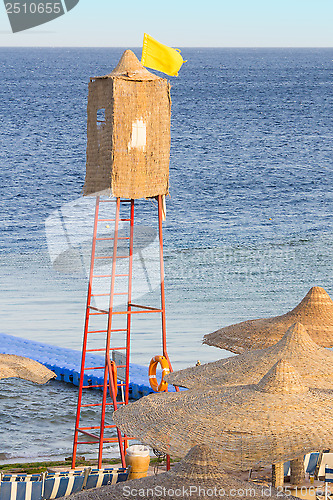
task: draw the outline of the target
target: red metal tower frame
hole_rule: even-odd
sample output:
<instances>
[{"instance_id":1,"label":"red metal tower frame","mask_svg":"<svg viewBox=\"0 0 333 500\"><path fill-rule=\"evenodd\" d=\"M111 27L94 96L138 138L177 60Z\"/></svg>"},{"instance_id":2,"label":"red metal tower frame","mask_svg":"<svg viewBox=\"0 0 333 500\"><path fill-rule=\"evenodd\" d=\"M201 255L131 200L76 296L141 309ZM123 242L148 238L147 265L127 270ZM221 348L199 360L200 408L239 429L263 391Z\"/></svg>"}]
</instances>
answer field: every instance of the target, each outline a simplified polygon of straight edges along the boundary
<instances>
[{"instance_id":1,"label":"red metal tower frame","mask_svg":"<svg viewBox=\"0 0 333 500\"><path fill-rule=\"evenodd\" d=\"M157 197L158 205L158 225L160 268L160 288L161 304L160 308L132 304L133 254L134 230L134 200L122 200L118 198L114 200L102 200L96 196L96 202L93 233L91 258L86 310L83 341L81 368L77 409L73 448L72 466L74 469L76 462L77 448L79 444L87 444L94 443L99 445L98 460L98 468L102 467L103 447L104 443L118 442L122 464L125 468L125 455L129 437L123 434L114 424L110 425L106 423L106 407L112 405L115 411L122 404L129 404L129 377L131 330L131 320L133 314L160 313L162 326L162 345L163 355L168 362L170 371L173 371L167 351L166 332L165 291L164 280L163 241L162 225L163 215L163 200L161 194ZM109 309L100 309L92 305L93 291L93 284L94 278L110 278L110 293L98 294L109 296ZM111 359L110 351L126 350L126 364L117 368L125 368L125 383L118 383L114 378L113 360ZM81 408L91 406L101 406L101 419L99 425L81 426ZM84 373L88 370L104 370L104 380L103 385L84 385ZM93 404L83 404L84 389L93 389L100 388L103 392L101 403ZM96 243L102 240L113 240L113 252L111 256L96 256ZM100 203L116 203L116 213L114 219L99 219ZM87 352L101 353L105 354L105 361L104 366L86 367L86 356ZM96 275L94 269L97 259L112 259L111 274L103 275ZM88 339L90 333L105 333L105 344L103 348L88 349ZM98 226L100 222L114 222L114 238L98 238ZM107 319L107 325L105 330L91 330L90 325L95 316L106 315ZM127 295L127 307L125 311L114 311L114 299L116 295ZM127 315L126 329L117 329L112 328L114 315ZM123 331L126 335L125 346L112 346L112 333ZM119 293L116 292L116 277L128 277L128 291ZM128 258L128 274L117 274L117 259ZM119 240L129 240L128 256L117 255ZM119 237L119 221L130 222L129 236ZM130 204L130 216L126 218L120 218L120 209L122 204ZM117 401L117 390L120 386L124 388L124 398L122 402ZM112 428L116 430L117 437L105 437L105 431ZM90 440L84 441L78 441L81 435L85 436ZM108 395L111 396L112 403L108 403ZM166 464L169 468L169 458Z\"/></svg>"}]
</instances>

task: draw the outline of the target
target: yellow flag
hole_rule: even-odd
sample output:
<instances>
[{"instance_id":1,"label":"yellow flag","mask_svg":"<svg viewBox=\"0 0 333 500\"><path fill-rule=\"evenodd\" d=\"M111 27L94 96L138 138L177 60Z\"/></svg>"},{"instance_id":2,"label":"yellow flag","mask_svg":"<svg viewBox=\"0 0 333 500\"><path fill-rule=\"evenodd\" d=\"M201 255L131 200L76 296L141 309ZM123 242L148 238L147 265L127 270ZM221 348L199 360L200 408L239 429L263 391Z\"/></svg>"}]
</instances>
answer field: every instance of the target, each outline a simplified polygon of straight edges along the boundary
<instances>
[{"instance_id":1,"label":"yellow flag","mask_svg":"<svg viewBox=\"0 0 333 500\"><path fill-rule=\"evenodd\" d=\"M154 39L149 35L145 33L144 36L142 54L141 62L143 66L165 73L171 76L178 76L178 72L184 62L179 49L174 49L162 44Z\"/></svg>"}]
</instances>

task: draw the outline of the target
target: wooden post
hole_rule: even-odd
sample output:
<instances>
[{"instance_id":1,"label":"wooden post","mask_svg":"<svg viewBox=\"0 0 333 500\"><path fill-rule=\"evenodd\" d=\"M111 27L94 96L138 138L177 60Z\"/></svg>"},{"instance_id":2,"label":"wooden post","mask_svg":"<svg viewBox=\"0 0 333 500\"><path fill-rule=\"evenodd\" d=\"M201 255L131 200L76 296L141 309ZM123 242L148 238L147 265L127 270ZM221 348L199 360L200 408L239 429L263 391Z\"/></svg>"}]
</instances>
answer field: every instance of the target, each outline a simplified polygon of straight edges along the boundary
<instances>
[{"instance_id":1,"label":"wooden post","mask_svg":"<svg viewBox=\"0 0 333 500\"><path fill-rule=\"evenodd\" d=\"M303 455L302 457L292 460L291 459L290 466L291 470L290 483L294 485L298 485L304 482L305 478L304 464L304 460Z\"/></svg>"},{"instance_id":2,"label":"wooden post","mask_svg":"<svg viewBox=\"0 0 333 500\"><path fill-rule=\"evenodd\" d=\"M272 465L272 485L274 488L283 487L284 485L284 464L282 461L281 463L277 463Z\"/></svg>"}]
</instances>

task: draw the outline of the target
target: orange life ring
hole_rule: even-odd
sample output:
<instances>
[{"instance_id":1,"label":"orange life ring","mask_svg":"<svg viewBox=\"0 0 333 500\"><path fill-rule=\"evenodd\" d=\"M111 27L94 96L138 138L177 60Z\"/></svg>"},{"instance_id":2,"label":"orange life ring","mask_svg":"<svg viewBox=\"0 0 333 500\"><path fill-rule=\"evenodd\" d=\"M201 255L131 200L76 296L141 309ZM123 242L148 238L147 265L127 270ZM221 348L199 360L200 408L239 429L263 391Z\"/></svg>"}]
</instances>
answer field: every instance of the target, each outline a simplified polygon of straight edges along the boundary
<instances>
[{"instance_id":1,"label":"orange life ring","mask_svg":"<svg viewBox=\"0 0 333 500\"><path fill-rule=\"evenodd\" d=\"M164 379L164 376L171 372L169 366L167 359L163 356L154 356L150 362L149 369L149 381L152 389L156 392L162 392L167 390L168 384ZM156 377L156 371L158 363L160 363L162 370L162 376L161 381L159 384Z\"/></svg>"},{"instance_id":2,"label":"orange life ring","mask_svg":"<svg viewBox=\"0 0 333 500\"><path fill-rule=\"evenodd\" d=\"M110 367L114 384L115 395L116 397L118 392L117 377L117 368L116 363L112 360L110 360Z\"/></svg>"}]
</instances>

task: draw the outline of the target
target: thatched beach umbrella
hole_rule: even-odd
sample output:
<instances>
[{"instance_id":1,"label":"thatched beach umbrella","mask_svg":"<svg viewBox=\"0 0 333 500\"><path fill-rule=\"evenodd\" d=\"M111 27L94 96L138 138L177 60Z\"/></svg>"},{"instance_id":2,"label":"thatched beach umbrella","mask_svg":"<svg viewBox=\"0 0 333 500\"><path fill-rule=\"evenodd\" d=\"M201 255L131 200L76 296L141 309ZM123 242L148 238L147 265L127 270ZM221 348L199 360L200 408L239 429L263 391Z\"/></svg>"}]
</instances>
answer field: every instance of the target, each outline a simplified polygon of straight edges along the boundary
<instances>
[{"instance_id":1,"label":"thatched beach umbrella","mask_svg":"<svg viewBox=\"0 0 333 500\"><path fill-rule=\"evenodd\" d=\"M144 443L174 456L183 457L193 445L205 443L221 454L221 460L232 470L247 470L257 465L268 465L293 459L311 451L333 446L333 398L330 392L309 390L293 367L287 361L278 361L256 385L215 388L199 391L191 390L179 393L160 393L144 397L138 401L116 411L113 418L117 426L127 434L140 439Z\"/></svg>"},{"instance_id":2,"label":"thatched beach umbrella","mask_svg":"<svg viewBox=\"0 0 333 500\"><path fill-rule=\"evenodd\" d=\"M198 445L193 447L181 461L172 467L170 471L153 476L129 481L92 490L88 490L69 497L69 500L117 500L121 498L128 497L135 499L160 497L167 498L190 498L194 500L205 498L222 498L229 500L236 498L253 498L262 499L269 496L276 499L281 497L286 500L287 496L276 490L265 485L260 485L241 480L224 471L221 467L219 456L216 452L205 445Z\"/></svg>"},{"instance_id":3,"label":"thatched beach umbrella","mask_svg":"<svg viewBox=\"0 0 333 500\"><path fill-rule=\"evenodd\" d=\"M251 349L260 349L271 346L278 342L282 337L286 331L293 323L298 322L302 323L315 343L323 347L333 347L333 302L325 290L320 287L312 287L300 304L291 311L280 316L264 319L249 320L220 329L212 333L205 335L203 343L209 345L225 349L238 354Z\"/></svg>"},{"instance_id":4,"label":"thatched beach umbrella","mask_svg":"<svg viewBox=\"0 0 333 500\"><path fill-rule=\"evenodd\" d=\"M56 374L41 364L31 359L20 356L8 354L0 354L0 379L13 378L19 378L34 382L34 383L43 384L56 376Z\"/></svg>"},{"instance_id":5,"label":"thatched beach umbrella","mask_svg":"<svg viewBox=\"0 0 333 500\"><path fill-rule=\"evenodd\" d=\"M310 337L302 324L295 322L287 331L280 341L273 346L262 349L247 351L239 355L198 366L189 368L174 372L166 376L167 382L183 387L201 389L224 385L228 386L256 384L278 360L282 359L289 362L299 373L304 383L313 389L333 389L333 352L317 345Z\"/></svg>"}]
</instances>

